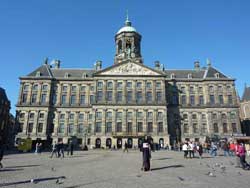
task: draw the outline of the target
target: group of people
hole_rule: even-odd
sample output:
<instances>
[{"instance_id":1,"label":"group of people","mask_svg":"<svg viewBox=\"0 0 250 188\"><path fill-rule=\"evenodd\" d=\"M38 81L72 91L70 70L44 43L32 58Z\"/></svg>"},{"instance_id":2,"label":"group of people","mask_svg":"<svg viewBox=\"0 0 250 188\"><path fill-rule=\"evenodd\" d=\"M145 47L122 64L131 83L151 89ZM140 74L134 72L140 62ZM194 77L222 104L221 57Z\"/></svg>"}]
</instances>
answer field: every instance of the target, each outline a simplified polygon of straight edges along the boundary
<instances>
[{"instance_id":1,"label":"group of people","mask_svg":"<svg viewBox=\"0 0 250 188\"><path fill-rule=\"evenodd\" d=\"M188 142L189 141L184 142L182 146L182 150L184 153L184 158L187 159L189 154L189 158L194 158L195 156L195 152L198 152L199 153L199 157L202 158L203 152L203 148L202 144L199 143L197 144L191 141Z\"/></svg>"},{"instance_id":2,"label":"group of people","mask_svg":"<svg viewBox=\"0 0 250 188\"><path fill-rule=\"evenodd\" d=\"M57 144L56 140L52 145L52 151L50 157L51 158L53 158L54 154L57 158L64 158L64 151L65 147L63 141L58 142ZM67 155L68 155L72 156L73 154L74 149L74 145L72 141L70 141L67 147Z\"/></svg>"}]
</instances>

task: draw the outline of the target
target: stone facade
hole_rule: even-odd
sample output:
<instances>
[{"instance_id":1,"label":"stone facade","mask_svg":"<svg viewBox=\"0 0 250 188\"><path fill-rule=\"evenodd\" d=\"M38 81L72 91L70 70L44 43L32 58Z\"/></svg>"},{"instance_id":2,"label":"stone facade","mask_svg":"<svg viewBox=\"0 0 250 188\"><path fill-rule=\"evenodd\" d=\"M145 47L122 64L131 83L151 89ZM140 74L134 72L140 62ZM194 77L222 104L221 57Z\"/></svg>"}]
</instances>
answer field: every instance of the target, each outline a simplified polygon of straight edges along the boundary
<instances>
[{"instance_id":1,"label":"stone facade","mask_svg":"<svg viewBox=\"0 0 250 188\"><path fill-rule=\"evenodd\" d=\"M86 144L93 147L121 147L126 141L130 147L138 147L143 136L150 135L155 143L163 145L188 139L203 139L207 136L211 137L215 136L228 137L235 133L240 133L239 113L234 81L217 70L209 62L206 68L200 68L199 62L195 62L195 68L191 70L165 70L157 60L153 69L143 64L140 47L141 36L131 25L130 21L126 20L125 25L115 36L116 50L114 65L102 69L102 61L97 61L94 69L61 69L59 60L53 61L54 67L49 65L47 59L43 65L26 76L20 77L21 82L17 110L17 117L21 130L16 138L24 138L31 137L34 141L38 138L44 140L51 139L55 140L62 139L66 142L73 137L77 138L79 144Z\"/></svg>"},{"instance_id":2,"label":"stone facade","mask_svg":"<svg viewBox=\"0 0 250 188\"><path fill-rule=\"evenodd\" d=\"M240 116L242 127L242 133L247 134L245 135L250 136L250 87L245 87L244 93L243 94L242 99L240 103Z\"/></svg>"}]
</instances>

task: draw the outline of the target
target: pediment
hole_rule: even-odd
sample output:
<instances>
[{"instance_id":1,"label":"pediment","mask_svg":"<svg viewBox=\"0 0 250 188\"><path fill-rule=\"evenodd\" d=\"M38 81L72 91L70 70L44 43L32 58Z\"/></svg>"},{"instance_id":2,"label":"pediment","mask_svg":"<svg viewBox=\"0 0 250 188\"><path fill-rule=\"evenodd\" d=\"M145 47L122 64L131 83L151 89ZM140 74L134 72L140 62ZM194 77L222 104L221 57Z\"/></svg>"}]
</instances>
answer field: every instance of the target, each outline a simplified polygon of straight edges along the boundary
<instances>
[{"instance_id":1,"label":"pediment","mask_svg":"<svg viewBox=\"0 0 250 188\"><path fill-rule=\"evenodd\" d=\"M152 69L140 64L132 62L128 62L126 63L122 63L113 67L106 69L108 70L103 70L103 71L98 74L100 75L163 75L157 72Z\"/></svg>"}]
</instances>

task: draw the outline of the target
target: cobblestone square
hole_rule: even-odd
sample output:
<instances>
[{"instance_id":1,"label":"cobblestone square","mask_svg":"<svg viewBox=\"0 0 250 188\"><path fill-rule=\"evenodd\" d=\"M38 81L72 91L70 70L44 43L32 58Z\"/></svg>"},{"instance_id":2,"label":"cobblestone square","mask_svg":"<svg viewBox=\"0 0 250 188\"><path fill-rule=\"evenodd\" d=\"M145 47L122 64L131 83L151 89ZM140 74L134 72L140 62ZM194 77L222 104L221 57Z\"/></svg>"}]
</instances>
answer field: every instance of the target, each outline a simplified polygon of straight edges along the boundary
<instances>
[{"instance_id":1,"label":"cobblestone square","mask_svg":"<svg viewBox=\"0 0 250 188\"><path fill-rule=\"evenodd\" d=\"M53 187L76 188L80 187L93 188L123 188L127 187L136 188L163 187L185 187L189 188L207 187L220 188L229 187L231 188L242 187L240 188L249 187L249 171L245 171L240 168L235 167L236 161L234 157L229 157L219 156L212 158L206 153L203 159L196 158L194 159L183 159L183 153L171 151L160 151L152 153L151 168L151 172L144 172L140 170L142 163L141 159L142 157L139 151L130 150L127 154L120 150L116 151L96 150L78 151L74 153L74 156L70 157L66 155L64 159L55 158L49 159L49 153L43 153L39 156L32 153L24 154L20 154L6 155L3 160L4 168L0 170L0 187L20 187L49 188ZM210 171L213 175L211 176L207 175ZM225 166L225 171L220 167ZM29 182L34 178L34 183ZM65 179L57 178L65 176ZM36 178L41 180L36 182Z\"/></svg>"}]
</instances>

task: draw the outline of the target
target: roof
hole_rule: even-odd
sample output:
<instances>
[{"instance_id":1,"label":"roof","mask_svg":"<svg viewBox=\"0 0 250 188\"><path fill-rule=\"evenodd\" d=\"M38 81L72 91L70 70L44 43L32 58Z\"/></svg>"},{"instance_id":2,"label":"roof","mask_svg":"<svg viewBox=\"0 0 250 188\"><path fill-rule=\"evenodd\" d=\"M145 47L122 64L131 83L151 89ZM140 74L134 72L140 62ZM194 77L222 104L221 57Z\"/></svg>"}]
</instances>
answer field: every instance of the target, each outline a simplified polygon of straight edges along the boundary
<instances>
[{"instance_id":1,"label":"roof","mask_svg":"<svg viewBox=\"0 0 250 188\"><path fill-rule=\"evenodd\" d=\"M115 34L119 34L123 32L136 32L136 30L133 26L132 28L132 23L128 20L128 16L125 22L125 25Z\"/></svg>"},{"instance_id":2,"label":"roof","mask_svg":"<svg viewBox=\"0 0 250 188\"><path fill-rule=\"evenodd\" d=\"M250 87L245 87L245 89L242 97L242 101L250 101Z\"/></svg>"},{"instance_id":3,"label":"roof","mask_svg":"<svg viewBox=\"0 0 250 188\"><path fill-rule=\"evenodd\" d=\"M92 69L66 69L58 68L60 69L52 68L51 71L54 78L65 78L66 73L71 78L83 78L83 75L86 75L86 77L92 77L93 73L97 71L94 70Z\"/></svg>"},{"instance_id":4,"label":"roof","mask_svg":"<svg viewBox=\"0 0 250 188\"><path fill-rule=\"evenodd\" d=\"M39 74L40 72L40 76L38 77L52 77L50 70L50 66L48 64L44 64L32 72L27 75L28 76L36 77L38 72Z\"/></svg>"},{"instance_id":5,"label":"roof","mask_svg":"<svg viewBox=\"0 0 250 188\"><path fill-rule=\"evenodd\" d=\"M1 100L5 101L9 101L5 91L6 90L0 87L0 101L3 101Z\"/></svg>"}]
</instances>

